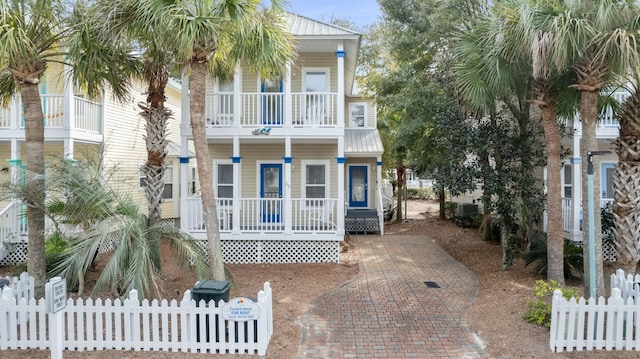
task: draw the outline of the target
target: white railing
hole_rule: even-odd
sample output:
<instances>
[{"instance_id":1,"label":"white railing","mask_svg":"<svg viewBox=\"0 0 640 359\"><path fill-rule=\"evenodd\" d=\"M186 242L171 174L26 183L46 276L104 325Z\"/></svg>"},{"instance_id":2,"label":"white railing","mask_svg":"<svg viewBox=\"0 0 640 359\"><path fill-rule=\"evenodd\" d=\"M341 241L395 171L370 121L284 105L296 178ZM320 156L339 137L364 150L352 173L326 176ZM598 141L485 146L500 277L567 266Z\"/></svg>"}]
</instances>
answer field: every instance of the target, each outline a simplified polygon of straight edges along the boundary
<instances>
[{"instance_id":1,"label":"white railing","mask_svg":"<svg viewBox=\"0 0 640 359\"><path fill-rule=\"evenodd\" d=\"M65 120L64 105L64 95L41 94L42 104L42 110L44 115L45 127L48 128L62 128L64 124Z\"/></svg>"},{"instance_id":2,"label":"white railing","mask_svg":"<svg viewBox=\"0 0 640 359\"><path fill-rule=\"evenodd\" d=\"M0 106L0 128L2 128L6 129L10 128L12 120L11 118L12 116L12 112L11 107L8 107Z\"/></svg>"},{"instance_id":3,"label":"white railing","mask_svg":"<svg viewBox=\"0 0 640 359\"><path fill-rule=\"evenodd\" d=\"M574 200L571 198L562 198L563 223L564 231L574 231L573 224L573 210ZM614 200L610 198L601 198L601 207L604 208L608 206L611 208L614 204ZM601 213L597 212L596 214L598 215ZM581 203L577 204L581 206Z\"/></svg>"},{"instance_id":4,"label":"white railing","mask_svg":"<svg viewBox=\"0 0 640 359\"><path fill-rule=\"evenodd\" d=\"M562 198L562 205L563 223L563 227L564 231L572 231L573 229L573 199L569 198Z\"/></svg>"},{"instance_id":5,"label":"white railing","mask_svg":"<svg viewBox=\"0 0 640 359\"><path fill-rule=\"evenodd\" d=\"M27 224L26 217L22 212L22 204L18 201L13 201L0 212L0 243L8 242L12 242L19 236L27 234Z\"/></svg>"},{"instance_id":6,"label":"white railing","mask_svg":"<svg viewBox=\"0 0 640 359\"><path fill-rule=\"evenodd\" d=\"M285 93L239 93L239 108L236 108L235 95L227 93L221 94L210 94L206 96L205 115L207 122L207 126L218 127L229 127L234 125L234 118L239 118L238 126L247 127L274 126L284 126L287 113L285 102ZM292 125L299 127L333 127L337 125L337 94L326 92L291 93L291 117Z\"/></svg>"},{"instance_id":7,"label":"white railing","mask_svg":"<svg viewBox=\"0 0 640 359\"><path fill-rule=\"evenodd\" d=\"M337 228L336 209L337 199L294 199L292 202L292 213L293 211L292 225L294 231L331 232L335 232Z\"/></svg>"},{"instance_id":8,"label":"white railing","mask_svg":"<svg viewBox=\"0 0 640 359\"><path fill-rule=\"evenodd\" d=\"M75 127L73 128L90 132L101 133L102 131L102 121L101 104L78 97L74 97L75 109Z\"/></svg>"},{"instance_id":9,"label":"white railing","mask_svg":"<svg viewBox=\"0 0 640 359\"><path fill-rule=\"evenodd\" d=\"M258 232L283 232L287 214L291 216L292 230L298 232L318 233L323 232L335 232L337 228L337 220L336 213L337 199L291 199L291 214L285 212L285 200L281 198L244 198L239 200L238 227L241 232L249 233ZM201 197L188 197L187 202L186 215L181 218L185 223L184 228L191 232L205 232L205 226ZM217 199L217 206L220 232L228 232L234 230L233 199Z\"/></svg>"},{"instance_id":10,"label":"white railing","mask_svg":"<svg viewBox=\"0 0 640 359\"><path fill-rule=\"evenodd\" d=\"M323 126L331 127L337 125L337 94L334 93L311 92L307 93L297 93L292 95L292 114L293 124L296 126L310 127Z\"/></svg>"},{"instance_id":11,"label":"white railing","mask_svg":"<svg viewBox=\"0 0 640 359\"><path fill-rule=\"evenodd\" d=\"M594 350L640 350L640 330L636 330L636 324L640 314L640 298L622 298L620 289L612 287L611 296L607 301L603 296L597 299L591 297L588 301L583 298L578 299L572 298L568 300L563 297L561 291L555 290L552 300L552 306L550 336L550 347L552 351Z\"/></svg>"},{"instance_id":12,"label":"white railing","mask_svg":"<svg viewBox=\"0 0 640 359\"><path fill-rule=\"evenodd\" d=\"M45 300L23 299L16 301L11 289L4 290L0 300L0 349L48 349L58 340L59 347L77 351L110 350L140 350L251 354L265 355L273 330L272 289L267 281L258 295L256 303L259 308L259 319L244 321L224 320L223 313L224 301L206 303L202 300L198 303L191 299L191 291L185 291L182 301L154 300L150 302L146 299L139 301L137 292L132 290L124 301L116 300L68 299L64 311L63 330L59 333L49 328L50 320L46 320Z\"/></svg>"},{"instance_id":13,"label":"white railing","mask_svg":"<svg viewBox=\"0 0 640 359\"><path fill-rule=\"evenodd\" d=\"M73 97L74 122L69 117L65 112L65 96L62 94L41 94L42 109L44 118L45 128L50 129L63 129L67 123L69 128L98 133L102 133L102 105L80 97ZM12 102L10 107L0 107L0 128L24 128L24 117L22 113L22 103L18 100ZM15 119L19 120L20 124L11 124ZM19 116L14 115L17 111Z\"/></svg>"},{"instance_id":14,"label":"white railing","mask_svg":"<svg viewBox=\"0 0 640 359\"><path fill-rule=\"evenodd\" d=\"M379 231L380 235L384 235L384 205L383 200L382 189L378 188L376 192L377 216L378 214Z\"/></svg>"},{"instance_id":15,"label":"white railing","mask_svg":"<svg viewBox=\"0 0 640 359\"><path fill-rule=\"evenodd\" d=\"M613 116L615 115L611 107L608 106L601 111L597 125L598 127L607 128L619 128L619 121ZM611 96L622 105L629 96L629 92L616 92Z\"/></svg>"}]
</instances>

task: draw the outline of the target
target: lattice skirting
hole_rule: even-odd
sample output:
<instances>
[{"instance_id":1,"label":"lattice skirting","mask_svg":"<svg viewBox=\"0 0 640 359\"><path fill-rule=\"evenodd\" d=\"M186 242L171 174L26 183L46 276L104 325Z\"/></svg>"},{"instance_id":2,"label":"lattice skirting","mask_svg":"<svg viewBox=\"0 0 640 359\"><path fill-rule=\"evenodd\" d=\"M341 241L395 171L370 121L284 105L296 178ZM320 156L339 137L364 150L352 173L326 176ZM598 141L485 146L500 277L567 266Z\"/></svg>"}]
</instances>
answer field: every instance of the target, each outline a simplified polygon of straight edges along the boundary
<instances>
[{"instance_id":1,"label":"lattice skirting","mask_svg":"<svg viewBox=\"0 0 640 359\"><path fill-rule=\"evenodd\" d=\"M616 262L616 255L617 253L614 245L612 244L607 243L603 243L602 249L603 253L603 260L605 261L612 262ZM573 241L573 244L578 245L576 246L582 247L582 241Z\"/></svg>"},{"instance_id":2,"label":"lattice skirting","mask_svg":"<svg viewBox=\"0 0 640 359\"><path fill-rule=\"evenodd\" d=\"M364 218L346 218L345 221L345 231L349 233L369 233L376 232L376 233L380 231L378 219Z\"/></svg>"},{"instance_id":3,"label":"lattice skirting","mask_svg":"<svg viewBox=\"0 0 640 359\"><path fill-rule=\"evenodd\" d=\"M250 240L240 240L226 241L222 240L223 261L226 263L240 264L257 263L339 263L339 241L272 241ZM199 241L203 247L207 247L207 240Z\"/></svg>"},{"instance_id":4,"label":"lattice skirting","mask_svg":"<svg viewBox=\"0 0 640 359\"><path fill-rule=\"evenodd\" d=\"M16 244L11 244L6 248L7 256L0 261L0 266L13 265L19 264L24 262L27 258L27 243L14 243Z\"/></svg>"}]
</instances>

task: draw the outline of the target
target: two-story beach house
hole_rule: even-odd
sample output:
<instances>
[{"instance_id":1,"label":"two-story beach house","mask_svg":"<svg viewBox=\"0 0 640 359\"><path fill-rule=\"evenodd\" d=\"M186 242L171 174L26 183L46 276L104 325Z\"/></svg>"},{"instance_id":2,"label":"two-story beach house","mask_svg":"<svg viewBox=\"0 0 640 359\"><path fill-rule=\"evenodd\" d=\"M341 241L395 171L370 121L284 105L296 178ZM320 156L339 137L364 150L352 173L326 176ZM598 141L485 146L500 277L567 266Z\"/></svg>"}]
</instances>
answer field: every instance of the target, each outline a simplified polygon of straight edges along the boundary
<instances>
[{"instance_id":1,"label":"two-story beach house","mask_svg":"<svg viewBox=\"0 0 640 359\"><path fill-rule=\"evenodd\" d=\"M209 153L212 160L220 230L225 262L338 262L339 246L346 232L383 232L381 196L382 144L376 126L376 111L371 101L353 94L357 58L362 35L350 30L290 13L286 21L296 41L297 56L287 67L287 72L267 78L261 78L249 72L242 66L238 67L233 80L222 83L211 80L208 89L206 109ZM190 157L186 155L191 136L188 114L183 110L182 135L181 228L198 238L206 238L200 197L188 195L188 184L195 177L187 172ZM183 101L189 97L183 86Z\"/></svg>"},{"instance_id":2,"label":"two-story beach house","mask_svg":"<svg viewBox=\"0 0 640 359\"><path fill-rule=\"evenodd\" d=\"M287 72L267 79L258 77L240 65L232 81L219 83L212 79L209 83L206 106L209 153L213 163L214 183L225 262L338 262L341 243L348 232L383 232L383 221L381 189L383 148L376 126L376 111L372 101L354 93L354 82L361 35L354 31L289 13L287 21L296 42L297 56L288 66ZM121 188L137 198L142 210L146 210L140 166L145 162L144 123L139 117L137 103L143 101L144 87L135 88L133 98L124 105L113 101L107 93L102 101L90 102L64 81L64 68L48 69L41 89L46 125L45 140L48 151L60 157L79 158L84 148L105 146L105 167L118 164L117 179ZM198 239L206 239L196 167L193 157L189 119L188 78L180 82L172 81L167 91L167 104L174 114L174 120L169 122L169 150L163 217L171 220ZM0 153L7 161L0 174L17 176L24 154L24 132L21 121L21 106L18 99L0 113ZM24 259L26 246L25 219L18 215L20 205L17 201L5 204L0 216L0 264L19 262Z\"/></svg>"}]
</instances>

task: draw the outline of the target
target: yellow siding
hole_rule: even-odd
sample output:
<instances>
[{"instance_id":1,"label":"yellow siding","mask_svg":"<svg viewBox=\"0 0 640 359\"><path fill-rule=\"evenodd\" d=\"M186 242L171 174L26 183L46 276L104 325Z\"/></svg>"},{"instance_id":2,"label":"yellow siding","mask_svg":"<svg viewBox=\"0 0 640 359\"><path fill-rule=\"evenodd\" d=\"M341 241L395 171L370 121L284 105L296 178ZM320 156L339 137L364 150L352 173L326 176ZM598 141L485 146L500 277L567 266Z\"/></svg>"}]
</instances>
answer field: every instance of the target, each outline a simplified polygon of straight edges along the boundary
<instances>
[{"instance_id":1,"label":"yellow siding","mask_svg":"<svg viewBox=\"0 0 640 359\"><path fill-rule=\"evenodd\" d=\"M250 145L241 145L241 179L242 183L241 194L242 198L257 198L259 194L259 163L269 163L284 164L284 144L272 144ZM335 159L337 155L336 145L311 145L293 144L292 148L293 162L291 192L292 198L302 198L303 161L326 161L329 167L329 196L333 198L337 197L337 164ZM219 162L229 163L233 153L231 144L218 144L208 146L213 163ZM216 176L214 167L214 182Z\"/></svg>"},{"instance_id":2,"label":"yellow siding","mask_svg":"<svg viewBox=\"0 0 640 359\"><path fill-rule=\"evenodd\" d=\"M118 170L111 183L118 192L131 196L140 206L143 213L147 213L147 204L143 188L139 188L139 167L145 163L147 154L144 138L145 132L144 122L139 115L140 110L136 104L145 102L145 87L141 84L137 84L133 89L131 99L122 105L114 100L109 96L107 97L105 113L105 167L117 166ZM180 115L180 92L168 86L166 94L168 98L166 104L173 112L173 118L168 121L168 139L180 145L179 127ZM173 201L177 207L179 200L179 167L177 159L174 159L174 197ZM169 200L165 200L163 211L163 218L174 218L178 213Z\"/></svg>"}]
</instances>

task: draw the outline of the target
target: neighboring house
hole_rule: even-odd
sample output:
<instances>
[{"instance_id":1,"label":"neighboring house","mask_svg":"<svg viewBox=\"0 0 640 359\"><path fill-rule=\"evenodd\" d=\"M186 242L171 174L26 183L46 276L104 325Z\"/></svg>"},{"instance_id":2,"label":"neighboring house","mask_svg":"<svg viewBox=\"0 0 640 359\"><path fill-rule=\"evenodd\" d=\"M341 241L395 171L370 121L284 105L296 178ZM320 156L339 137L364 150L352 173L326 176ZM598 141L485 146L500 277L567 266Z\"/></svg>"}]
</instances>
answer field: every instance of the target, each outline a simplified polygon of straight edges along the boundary
<instances>
[{"instance_id":1,"label":"neighboring house","mask_svg":"<svg viewBox=\"0 0 640 359\"><path fill-rule=\"evenodd\" d=\"M376 112L373 102L352 94L361 35L351 30L288 13L287 23L296 41L297 57L287 66L288 72L265 79L249 72L244 66L238 67L233 80L221 83L211 80L208 89L206 111L209 154L212 161L220 231L225 262L338 262L339 249L346 232L383 232L381 196L382 143L376 127ZM197 238L206 239L200 196L188 196L183 176L181 227ZM181 126L183 153L191 139L189 120L185 115ZM181 166L187 167L190 160L181 157ZM183 98L189 95L183 87Z\"/></svg>"},{"instance_id":2,"label":"neighboring house","mask_svg":"<svg viewBox=\"0 0 640 359\"><path fill-rule=\"evenodd\" d=\"M582 220L583 216L582 197L588 195L582 193L581 183L582 177L581 164L587 158L580 158L580 142L582 135L581 123L578 117L573 124L573 128L568 128L574 136L566 136L562 145L571 149L571 157L564 161L562 172L562 190L564 233L566 238L576 241L582 241L584 235L582 231ZM594 196L600 196L602 207L613 204L613 173L618 161L617 155L612 144L613 140L617 139L619 132L619 122L615 119L612 109L608 108L601 115L597 125L596 135L599 147L590 150L597 151L609 151L611 153L597 156L600 163L600 189L594 189ZM629 95L625 92L616 92L613 96L618 101L622 103ZM598 209L595 215L599 215Z\"/></svg>"},{"instance_id":3,"label":"neighboring house","mask_svg":"<svg viewBox=\"0 0 640 359\"><path fill-rule=\"evenodd\" d=\"M116 102L109 93L99 100L89 100L65 80L63 66L49 66L40 86L45 125L45 161L50 162L61 158L80 159L90 153L96 154L104 147L104 164L106 168L117 166L117 171L110 184L122 194L131 196L145 213L147 208L143 185L144 181L140 176L140 166L146 162L147 152L144 137L145 125L139 114L138 103L145 100L145 87L140 84L134 86L130 99L124 103ZM0 107L0 158L7 161L0 165L0 180L18 179L24 168L26 155L22 108L19 98L16 98L7 109ZM170 143L168 147L165 199L163 207L163 217L172 222L179 216L180 193L179 186L180 127L181 109L180 103L181 87L177 82L171 80L167 90L167 106L174 112L174 118L168 122ZM25 210L18 200L0 202L0 265L20 262L26 258L26 217L20 214Z\"/></svg>"}]
</instances>

